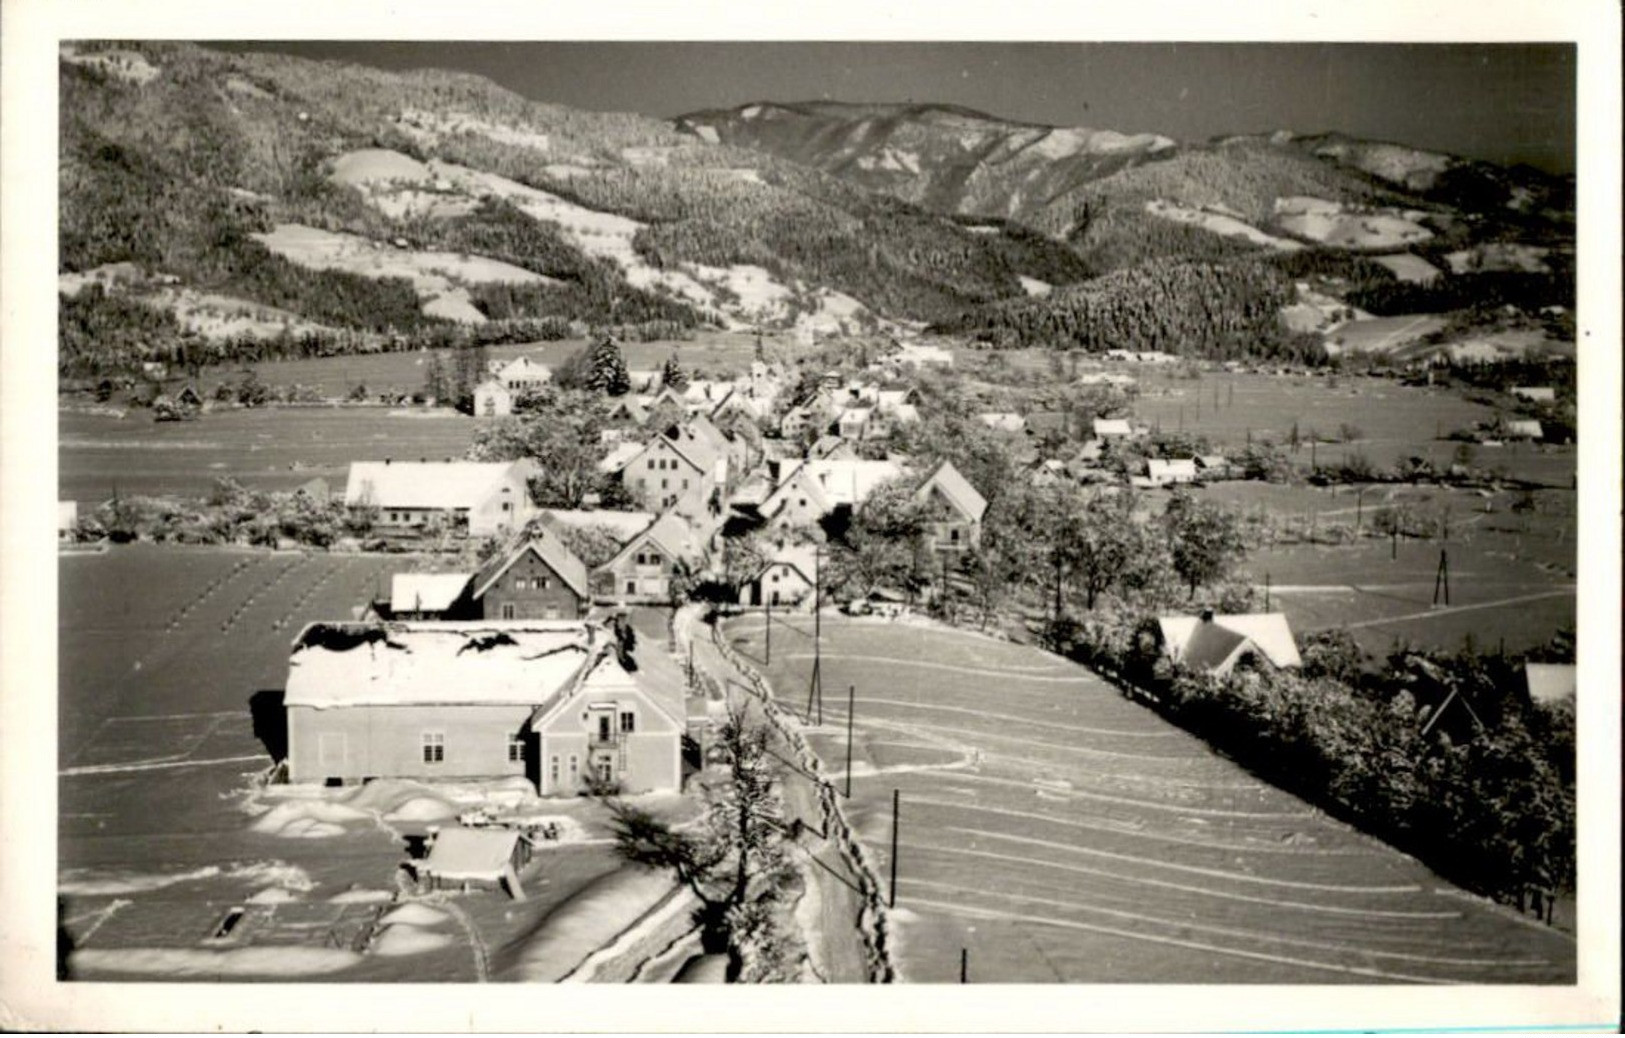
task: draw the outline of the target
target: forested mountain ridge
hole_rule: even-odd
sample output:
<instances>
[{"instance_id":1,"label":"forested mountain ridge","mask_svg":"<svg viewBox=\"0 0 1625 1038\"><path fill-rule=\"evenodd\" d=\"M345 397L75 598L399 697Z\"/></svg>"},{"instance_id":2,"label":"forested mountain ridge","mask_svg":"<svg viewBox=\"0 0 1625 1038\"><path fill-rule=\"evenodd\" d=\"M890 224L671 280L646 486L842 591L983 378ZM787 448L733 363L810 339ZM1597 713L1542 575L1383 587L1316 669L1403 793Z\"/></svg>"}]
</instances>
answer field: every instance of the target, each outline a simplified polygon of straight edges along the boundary
<instances>
[{"instance_id":1,"label":"forested mountain ridge","mask_svg":"<svg viewBox=\"0 0 1625 1038\"><path fill-rule=\"evenodd\" d=\"M477 76L437 71L397 72L276 55L225 53L184 43L64 44L60 61L60 372L71 377L134 370L143 359L192 363L565 337L607 327L625 336L674 337L707 325L792 327L810 336L897 322L965 333L993 345L1096 349L1117 345L1216 355L1308 355L1350 315L1470 311L1480 296L1558 326L1551 312L1572 307L1572 181L1334 135L1237 137L1190 145L1158 135L1032 126L945 105L758 105L664 121L637 115L586 112L526 99Z\"/></svg>"},{"instance_id":2,"label":"forested mountain ridge","mask_svg":"<svg viewBox=\"0 0 1625 1038\"><path fill-rule=\"evenodd\" d=\"M401 73L269 54L230 54L185 43L64 44L60 64L60 245L58 262L65 304L60 369L69 376L128 369L143 359L217 361L402 346L535 339L602 325L631 334L672 335L703 325L774 324L829 332L889 318L927 322L1000 299L1026 296L1023 277L1063 285L1090 272L1066 244L1018 227L988 234L774 156L701 142L649 117L580 111L525 99L477 76L433 71ZM152 319L131 320L144 305Z\"/></svg>"}]
</instances>

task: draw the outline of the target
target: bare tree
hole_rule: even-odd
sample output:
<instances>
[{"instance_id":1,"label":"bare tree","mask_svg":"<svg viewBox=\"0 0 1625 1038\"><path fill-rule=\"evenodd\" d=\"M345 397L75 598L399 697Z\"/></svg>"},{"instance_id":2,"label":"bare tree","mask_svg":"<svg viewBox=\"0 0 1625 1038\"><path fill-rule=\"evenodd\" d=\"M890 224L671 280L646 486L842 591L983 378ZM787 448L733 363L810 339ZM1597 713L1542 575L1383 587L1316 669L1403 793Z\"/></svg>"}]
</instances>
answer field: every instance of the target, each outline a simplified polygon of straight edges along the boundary
<instances>
[{"instance_id":1,"label":"bare tree","mask_svg":"<svg viewBox=\"0 0 1625 1038\"><path fill-rule=\"evenodd\" d=\"M644 867L669 870L701 902L696 917L705 951L729 955L729 980L785 979L786 964L794 960L798 939L781 924L787 893L800 885L788 857L780 794L768 751L769 731L747 722L743 707L734 706L719 732L715 750L726 760L726 781L705 788L706 812L692 825L679 828L619 798L608 800L619 855Z\"/></svg>"}]
</instances>

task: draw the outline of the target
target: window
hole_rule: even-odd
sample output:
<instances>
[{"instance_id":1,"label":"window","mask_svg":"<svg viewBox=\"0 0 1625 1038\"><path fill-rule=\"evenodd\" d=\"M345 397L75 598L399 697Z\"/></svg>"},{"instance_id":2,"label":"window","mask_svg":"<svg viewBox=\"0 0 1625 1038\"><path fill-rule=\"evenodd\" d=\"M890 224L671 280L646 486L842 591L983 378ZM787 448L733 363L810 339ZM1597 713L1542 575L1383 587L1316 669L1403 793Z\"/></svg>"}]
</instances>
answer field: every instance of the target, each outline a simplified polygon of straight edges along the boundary
<instances>
[{"instance_id":1,"label":"window","mask_svg":"<svg viewBox=\"0 0 1625 1038\"><path fill-rule=\"evenodd\" d=\"M528 585L527 579L521 577L515 579L513 584L514 590L525 590ZM500 589L500 581L498 581L495 586Z\"/></svg>"},{"instance_id":2,"label":"window","mask_svg":"<svg viewBox=\"0 0 1625 1038\"><path fill-rule=\"evenodd\" d=\"M569 754L569 781L572 787L579 785L579 762L577 754Z\"/></svg>"},{"instance_id":3,"label":"window","mask_svg":"<svg viewBox=\"0 0 1625 1038\"><path fill-rule=\"evenodd\" d=\"M560 762L559 755L551 755L549 769L549 777L551 786L556 787L559 781L560 773Z\"/></svg>"},{"instance_id":4,"label":"window","mask_svg":"<svg viewBox=\"0 0 1625 1038\"><path fill-rule=\"evenodd\" d=\"M533 579L532 584L533 589L546 590L550 588L550 580L546 577Z\"/></svg>"},{"instance_id":5,"label":"window","mask_svg":"<svg viewBox=\"0 0 1625 1038\"><path fill-rule=\"evenodd\" d=\"M524 737L519 734L509 734L507 748L507 759L511 764L526 761L526 750Z\"/></svg>"},{"instance_id":6,"label":"window","mask_svg":"<svg viewBox=\"0 0 1625 1038\"><path fill-rule=\"evenodd\" d=\"M648 469L653 470L655 467L655 460L650 458L647 464Z\"/></svg>"},{"instance_id":7,"label":"window","mask_svg":"<svg viewBox=\"0 0 1625 1038\"><path fill-rule=\"evenodd\" d=\"M626 582L625 593L630 594L634 594L636 591L636 584L635 580L627 580Z\"/></svg>"},{"instance_id":8,"label":"window","mask_svg":"<svg viewBox=\"0 0 1625 1038\"><path fill-rule=\"evenodd\" d=\"M422 758L424 763L431 764L443 763L445 758L445 738L444 733L436 732L422 734Z\"/></svg>"},{"instance_id":9,"label":"window","mask_svg":"<svg viewBox=\"0 0 1625 1038\"><path fill-rule=\"evenodd\" d=\"M662 478L661 483L661 489L664 490L669 489L669 479L665 478Z\"/></svg>"},{"instance_id":10,"label":"window","mask_svg":"<svg viewBox=\"0 0 1625 1038\"><path fill-rule=\"evenodd\" d=\"M516 608L514 603L502 603L501 608L501 619L508 620L516 619Z\"/></svg>"},{"instance_id":11,"label":"window","mask_svg":"<svg viewBox=\"0 0 1625 1038\"><path fill-rule=\"evenodd\" d=\"M635 731L635 714L630 711L622 711L620 714L620 731L623 733L631 733Z\"/></svg>"},{"instance_id":12,"label":"window","mask_svg":"<svg viewBox=\"0 0 1625 1038\"><path fill-rule=\"evenodd\" d=\"M686 478L682 480L682 489L685 491L689 489L689 480Z\"/></svg>"}]
</instances>

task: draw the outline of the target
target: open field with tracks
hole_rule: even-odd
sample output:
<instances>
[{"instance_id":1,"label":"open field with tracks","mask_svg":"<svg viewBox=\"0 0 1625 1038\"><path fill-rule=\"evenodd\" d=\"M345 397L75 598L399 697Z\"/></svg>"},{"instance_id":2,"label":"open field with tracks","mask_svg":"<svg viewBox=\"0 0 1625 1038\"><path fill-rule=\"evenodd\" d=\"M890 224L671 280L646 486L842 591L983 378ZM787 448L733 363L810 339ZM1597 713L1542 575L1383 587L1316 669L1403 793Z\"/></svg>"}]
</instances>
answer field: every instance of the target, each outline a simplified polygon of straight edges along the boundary
<instances>
[{"instance_id":1,"label":"open field with tracks","mask_svg":"<svg viewBox=\"0 0 1625 1038\"><path fill-rule=\"evenodd\" d=\"M111 497L114 487L123 495L177 494L196 496L207 494L217 476L228 476L255 490L290 490L314 478L325 478L334 492L342 492L351 460L459 458L471 443L480 420L444 410L390 413L386 408L274 407L262 409L213 411L192 422L156 423L144 412L132 412L123 418L67 412L59 414L59 498L80 501L82 511Z\"/></svg>"},{"instance_id":2,"label":"open field with tracks","mask_svg":"<svg viewBox=\"0 0 1625 1038\"><path fill-rule=\"evenodd\" d=\"M845 808L884 881L889 874L893 789L902 797L895 908L890 912L897 964L906 981L954 982L966 948L971 981L1375 983L1568 983L1575 974L1575 947L1571 936L1462 893L1410 859L1270 787L1076 665L1031 648L909 622L830 619L822 626L823 724L809 735L837 786L844 769L847 687L855 686L853 785ZM771 666L761 664L783 702L805 708L812 662L811 618L775 616ZM749 658L764 658L763 619L755 616L728 622L726 636Z\"/></svg>"}]
</instances>

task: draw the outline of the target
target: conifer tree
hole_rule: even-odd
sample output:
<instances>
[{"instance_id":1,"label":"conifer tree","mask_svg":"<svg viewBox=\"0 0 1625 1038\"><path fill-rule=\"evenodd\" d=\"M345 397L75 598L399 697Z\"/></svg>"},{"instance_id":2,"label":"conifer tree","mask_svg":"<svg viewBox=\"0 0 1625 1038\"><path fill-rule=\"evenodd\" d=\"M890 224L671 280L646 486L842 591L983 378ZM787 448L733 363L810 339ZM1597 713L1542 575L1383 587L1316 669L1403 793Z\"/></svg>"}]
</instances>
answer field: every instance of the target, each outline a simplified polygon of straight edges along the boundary
<instances>
[{"instance_id":1,"label":"conifer tree","mask_svg":"<svg viewBox=\"0 0 1625 1038\"><path fill-rule=\"evenodd\" d=\"M613 336L606 336L593 348L586 383L588 388L610 396L625 395L630 389L630 379L619 346Z\"/></svg>"},{"instance_id":2,"label":"conifer tree","mask_svg":"<svg viewBox=\"0 0 1625 1038\"><path fill-rule=\"evenodd\" d=\"M662 367L661 372L662 384L681 391L689 385L689 376L681 367L674 352L667 358Z\"/></svg>"}]
</instances>

